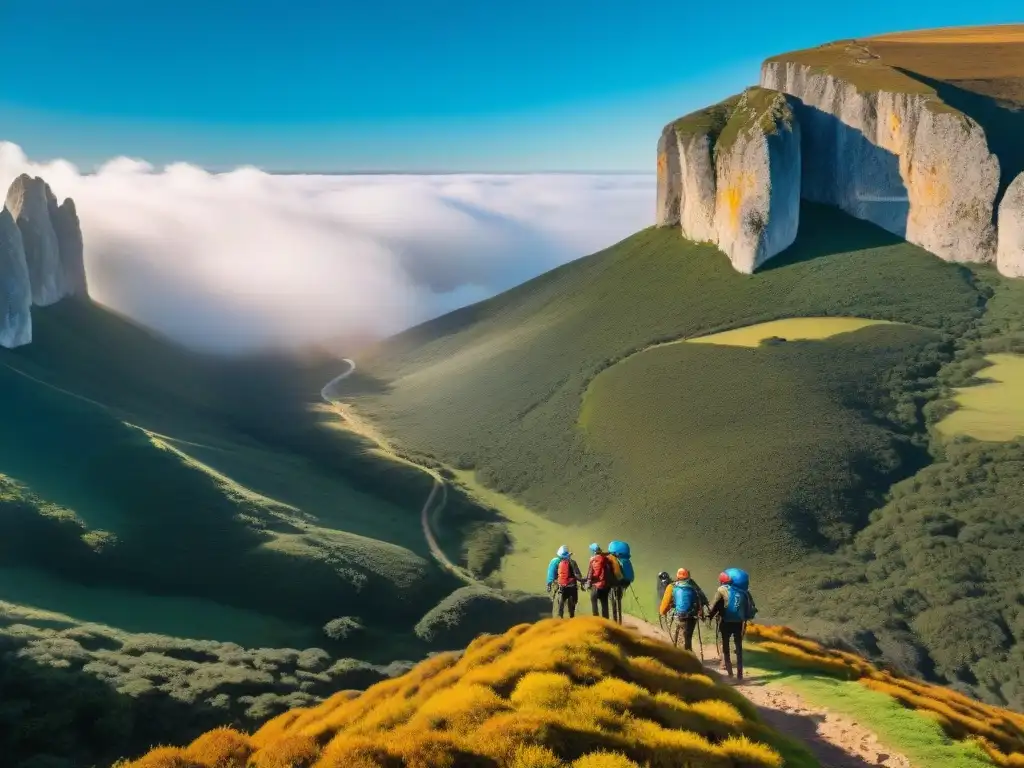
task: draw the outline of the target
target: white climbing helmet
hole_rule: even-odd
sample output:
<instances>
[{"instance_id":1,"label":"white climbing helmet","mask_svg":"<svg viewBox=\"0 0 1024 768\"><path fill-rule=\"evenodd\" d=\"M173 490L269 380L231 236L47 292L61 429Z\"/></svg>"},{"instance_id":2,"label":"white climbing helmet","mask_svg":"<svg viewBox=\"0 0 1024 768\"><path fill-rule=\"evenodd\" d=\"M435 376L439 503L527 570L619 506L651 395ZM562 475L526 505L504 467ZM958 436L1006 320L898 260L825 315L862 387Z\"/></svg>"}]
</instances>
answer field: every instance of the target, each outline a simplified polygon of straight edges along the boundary
<instances>
[{"instance_id":1,"label":"white climbing helmet","mask_svg":"<svg viewBox=\"0 0 1024 768\"><path fill-rule=\"evenodd\" d=\"M560 558L567 558L570 554L568 547L565 545L561 545L556 552L556 556Z\"/></svg>"}]
</instances>

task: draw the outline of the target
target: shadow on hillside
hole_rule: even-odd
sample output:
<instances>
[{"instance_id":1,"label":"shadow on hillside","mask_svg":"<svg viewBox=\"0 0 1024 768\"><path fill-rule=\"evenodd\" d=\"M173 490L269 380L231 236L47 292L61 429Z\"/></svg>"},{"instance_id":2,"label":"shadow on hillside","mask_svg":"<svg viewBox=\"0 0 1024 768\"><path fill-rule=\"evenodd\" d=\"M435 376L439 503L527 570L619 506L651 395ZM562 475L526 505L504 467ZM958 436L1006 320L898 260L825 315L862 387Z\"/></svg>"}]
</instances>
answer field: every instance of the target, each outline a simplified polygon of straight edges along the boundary
<instances>
[{"instance_id":1,"label":"shadow on hillside","mask_svg":"<svg viewBox=\"0 0 1024 768\"><path fill-rule=\"evenodd\" d=\"M45 765L49 768L73 768L77 766L108 765L119 758L136 756L159 744L188 742L206 730L225 724L226 713L199 702L186 704L159 693L136 698L122 693L77 667L45 666L18 654L19 644L5 637L0 639L0 749L4 765L13 768Z\"/></svg>"},{"instance_id":2,"label":"shadow on hillside","mask_svg":"<svg viewBox=\"0 0 1024 768\"><path fill-rule=\"evenodd\" d=\"M762 266L757 272L765 272L827 256L893 245L904 242L901 238L869 222L859 220L832 206L805 201L801 203L799 232L794 244Z\"/></svg>"},{"instance_id":3,"label":"shadow on hillside","mask_svg":"<svg viewBox=\"0 0 1024 768\"><path fill-rule=\"evenodd\" d=\"M896 236L905 237L909 212L908 193L901 175L898 155L870 141L861 131L846 124L836 116L791 97L795 113L801 127L801 196L804 200L836 206L855 218L872 222Z\"/></svg>"},{"instance_id":4,"label":"shadow on hillside","mask_svg":"<svg viewBox=\"0 0 1024 768\"><path fill-rule=\"evenodd\" d=\"M997 207L1007 187L1024 169L1024 110L1014 110L1002 106L993 98L967 90L949 82L936 80L915 72L901 69L902 73L931 87L945 103L974 119L984 129L990 149L999 159L1000 171L1000 183L996 201Z\"/></svg>"}]
</instances>

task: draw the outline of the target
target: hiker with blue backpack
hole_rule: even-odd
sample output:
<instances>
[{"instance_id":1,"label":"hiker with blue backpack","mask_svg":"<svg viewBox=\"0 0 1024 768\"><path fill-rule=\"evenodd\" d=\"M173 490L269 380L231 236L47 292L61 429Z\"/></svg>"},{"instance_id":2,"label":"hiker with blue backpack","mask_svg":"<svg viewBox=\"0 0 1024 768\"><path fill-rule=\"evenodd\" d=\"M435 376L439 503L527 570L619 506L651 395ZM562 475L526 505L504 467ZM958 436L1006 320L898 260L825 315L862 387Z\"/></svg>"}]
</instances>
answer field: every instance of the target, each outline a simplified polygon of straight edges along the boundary
<instances>
[{"instance_id":1,"label":"hiker with blue backpack","mask_svg":"<svg viewBox=\"0 0 1024 768\"><path fill-rule=\"evenodd\" d=\"M676 574L676 580L666 585L660 603L659 614L663 617L669 617L668 626L672 628L670 633L674 645L678 645L680 629L684 631L684 650L692 652L693 634L698 627L698 621L704 617L705 611L709 606L709 602L704 592L691 577L687 568L680 568ZM703 646L700 651L703 655Z\"/></svg>"},{"instance_id":2,"label":"hiker with blue backpack","mask_svg":"<svg viewBox=\"0 0 1024 768\"><path fill-rule=\"evenodd\" d=\"M720 586L716 593L716 599L710 611L709 618L719 618L719 627L722 643L722 655L728 677L733 676L730 648L730 639L735 644L737 680L743 680L743 666L742 643L746 623L756 617L757 609L749 590L749 575L739 568L728 568L719 575Z\"/></svg>"},{"instance_id":3,"label":"hiker with blue backpack","mask_svg":"<svg viewBox=\"0 0 1024 768\"><path fill-rule=\"evenodd\" d=\"M614 579L611 585L611 593L612 617L614 621L621 624L623 619L622 611L623 597L625 590L629 588L633 581L635 576L630 557L630 549L628 543L616 540L609 543L607 550L607 555L611 566Z\"/></svg>"},{"instance_id":4,"label":"hiker with blue backpack","mask_svg":"<svg viewBox=\"0 0 1024 768\"><path fill-rule=\"evenodd\" d=\"M547 591L551 594L553 587L557 588L558 617L564 619L564 612L567 605L570 619L574 617L578 598L578 588L583 579L578 565L572 557L571 553L566 545L561 545L557 551L555 556L549 564L547 572Z\"/></svg>"}]
</instances>

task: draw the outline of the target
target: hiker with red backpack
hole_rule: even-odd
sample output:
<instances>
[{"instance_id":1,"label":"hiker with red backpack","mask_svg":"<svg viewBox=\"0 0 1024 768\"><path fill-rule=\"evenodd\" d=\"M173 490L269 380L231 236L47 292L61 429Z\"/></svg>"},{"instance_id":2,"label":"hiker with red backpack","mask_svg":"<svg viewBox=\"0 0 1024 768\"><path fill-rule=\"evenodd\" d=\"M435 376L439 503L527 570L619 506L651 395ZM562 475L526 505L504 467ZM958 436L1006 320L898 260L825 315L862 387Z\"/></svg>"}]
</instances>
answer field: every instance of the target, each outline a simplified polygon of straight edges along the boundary
<instances>
[{"instance_id":1,"label":"hiker with red backpack","mask_svg":"<svg viewBox=\"0 0 1024 768\"><path fill-rule=\"evenodd\" d=\"M722 655L728 676L733 677L730 648L730 638L735 643L737 680L743 681L743 657L742 642L746 624L756 616L757 609L753 599L749 592L749 575L739 568L728 568L720 574L719 581L721 585L716 594L716 598L708 618L719 617L719 627L722 643Z\"/></svg>"},{"instance_id":2,"label":"hiker with red backpack","mask_svg":"<svg viewBox=\"0 0 1024 768\"><path fill-rule=\"evenodd\" d=\"M592 555L589 562L587 575L584 581L584 588L591 589L591 600L593 615L599 616L598 607L600 602L600 614L604 619L609 619L609 597L613 575L612 566L606 555L597 543L592 543L589 548Z\"/></svg>"},{"instance_id":3,"label":"hiker with red backpack","mask_svg":"<svg viewBox=\"0 0 1024 768\"><path fill-rule=\"evenodd\" d=\"M553 587L557 587L558 613L559 618L564 618L564 612L567 605L570 619L574 617L578 599L578 586L583 579L578 565L572 557L571 553L566 545L561 545L557 551L555 556L549 564L547 574L547 591L551 594Z\"/></svg>"}]
</instances>

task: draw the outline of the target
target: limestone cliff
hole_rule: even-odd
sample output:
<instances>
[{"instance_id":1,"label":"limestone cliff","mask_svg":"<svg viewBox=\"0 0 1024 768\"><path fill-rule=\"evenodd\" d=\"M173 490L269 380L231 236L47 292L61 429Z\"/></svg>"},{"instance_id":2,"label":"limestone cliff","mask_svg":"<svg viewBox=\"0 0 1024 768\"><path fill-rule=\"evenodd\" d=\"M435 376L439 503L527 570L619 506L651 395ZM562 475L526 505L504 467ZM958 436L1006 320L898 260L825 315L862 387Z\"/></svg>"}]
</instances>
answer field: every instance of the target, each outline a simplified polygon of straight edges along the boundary
<instances>
[{"instance_id":1,"label":"limestone cliff","mask_svg":"<svg viewBox=\"0 0 1024 768\"><path fill-rule=\"evenodd\" d=\"M1000 204L998 216L998 237L997 268L1000 273L1008 277L1024 277L1024 172L1009 185Z\"/></svg>"},{"instance_id":2,"label":"limestone cliff","mask_svg":"<svg viewBox=\"0 0 1024 768\"><path fill-rule=\"evenodd\" d=\"M52 216L68 295L87 296L88 291L84 260L84 244L79 219L74 201L69 197L55 209Z\"/></svg>"},{"instance_id":3,"label":"limestone cliff","mask_svg":"<svg viewBox=\"0 0 1024 768\"><path fill-rule=\"evenodd\" d=\"M74 203L70 198L58 205L57 199L45 181L22 174L12 184L6 197L6 206L0 213L0 339L0 346L10 348L31 342L31 305L47 306L69 296L88 296L84 262L83 237Z\"/></svg>"},{"instance_id":4,"label":"limestone cliff","mask_svg":"<svg viewBox=\"0 0 1024 768\"><path fill-rule=\"evenodd\" d=\"M750 273L791 244L796 236L799 218L800 180L800 130L786 97L779 92L755 87L714 107L688 115L666 127L659 142L657 223L661 226L680 224L683 235L691 239L716 243L739 272Z\"/></svg>"},{"instance_id":5,"label":"limestone cliff","mask_svg":"<svg viewBox=\"0 0 1024 768\"><path fill-rule=\"evenodd\" d=\"M5 209L0 209L0 346L10 348L28 344L31 340L31 292L28 270L21 232L10 212Z\"/></svg>"},{"instance_id":6,"label":"limestone cliff","mask_svg":"<svg viewBox=\"0 0 1024 768\"><path fill-rule=\"evenodd\" d=\"M989 262L995 259L994 207L999 185L999 162L990 149L983 128L970 117L944 103L928 85L886 64L865 44L849 42L771 58L762 66L761 85L794 96L794 110L801 127L803 149L802 196L808 200L834 205L856 217L868 220L950 262Z\"/></svg>"},{"instance_id":7,"label":"limestone cliff","mask_svg":"<svg viewBox=\"0 0 1024 768\"><path fill-rule=\"evenodd\" d=\"M29 274L33 305L45 306L55 303L66 295L64 272L61 262L57 237L50 214L48 187L43 180L23 174L12 183L6 198L6 206L17 223L22 235Z\"/></svg>"}]
</instances>

